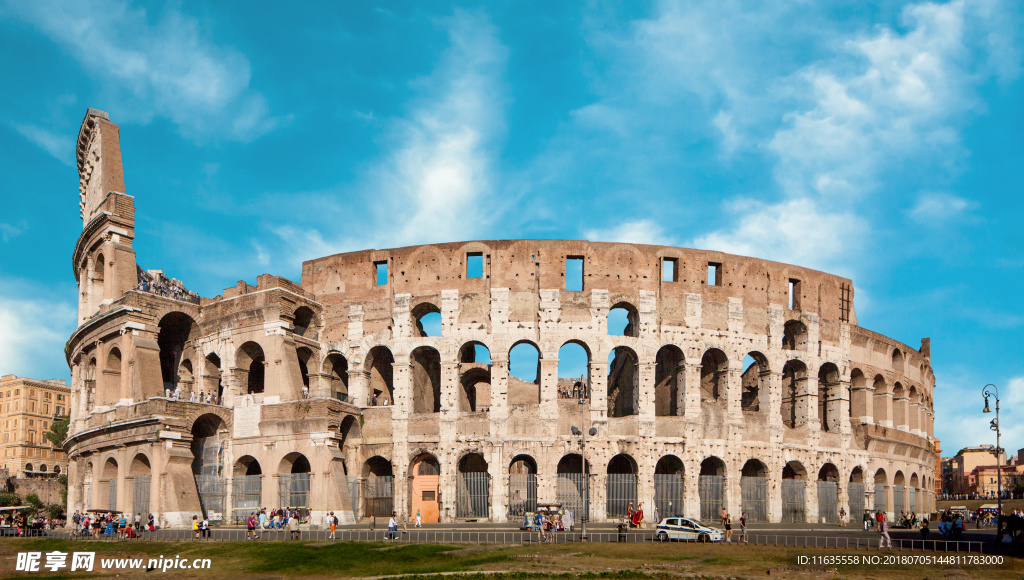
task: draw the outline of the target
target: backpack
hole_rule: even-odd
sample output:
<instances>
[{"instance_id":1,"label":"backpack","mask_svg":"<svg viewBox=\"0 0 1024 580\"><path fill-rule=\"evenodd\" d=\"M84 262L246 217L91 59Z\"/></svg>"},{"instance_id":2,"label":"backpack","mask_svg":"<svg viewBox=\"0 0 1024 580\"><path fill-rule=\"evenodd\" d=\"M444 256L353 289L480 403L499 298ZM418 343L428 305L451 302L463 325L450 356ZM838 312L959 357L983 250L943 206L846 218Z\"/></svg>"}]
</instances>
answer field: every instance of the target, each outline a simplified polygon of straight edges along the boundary
<instances>
[{"instance_id":1,"label":"backpack","mask_svg":"<svg viewBox=\"0 0 1024 580\"><path fill-rule=\"evenodd\" d=\"M335 516L333 516L333 523L336 527L339 523L339 521L337 517Z\"/></svg>"}]
</instances>

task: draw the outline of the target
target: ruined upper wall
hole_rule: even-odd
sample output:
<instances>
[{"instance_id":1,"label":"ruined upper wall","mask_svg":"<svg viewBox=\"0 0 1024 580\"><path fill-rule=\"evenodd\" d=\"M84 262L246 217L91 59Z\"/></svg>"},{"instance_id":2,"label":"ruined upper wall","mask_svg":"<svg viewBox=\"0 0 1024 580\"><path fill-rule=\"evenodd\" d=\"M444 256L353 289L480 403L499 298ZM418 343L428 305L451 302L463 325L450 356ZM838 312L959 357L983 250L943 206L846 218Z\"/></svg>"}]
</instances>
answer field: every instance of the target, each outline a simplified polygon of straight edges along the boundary
<instances>
[{"instance_id":1,"label":"ruined upper wall","mask_svg":"<svg viewBox=\"0 0 1024 580\"><path fill-rule=\"evenodd\" d=\"M110 192L125 193L123 169L119 140L119 127L110 121L108 113L89 107L81 125L76 148L77 165L80 181L80 209L83 222L83 227L93 219Z\"/></svg>"}]
</instances>

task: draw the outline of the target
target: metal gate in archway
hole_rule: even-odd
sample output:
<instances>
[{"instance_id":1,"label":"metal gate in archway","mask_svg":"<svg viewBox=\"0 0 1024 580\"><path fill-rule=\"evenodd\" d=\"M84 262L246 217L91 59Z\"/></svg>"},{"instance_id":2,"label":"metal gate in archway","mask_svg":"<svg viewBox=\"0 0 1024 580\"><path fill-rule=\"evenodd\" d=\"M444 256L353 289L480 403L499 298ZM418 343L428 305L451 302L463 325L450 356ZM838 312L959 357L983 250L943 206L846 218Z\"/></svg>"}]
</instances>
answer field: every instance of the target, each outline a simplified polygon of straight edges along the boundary
<instances>
[{"instance_id":1,"label":"metal gate in archway","mask_svg":"<svg viewBox=\"0 0 1024 580\"><path fill-rule=\"evenodd\" d=\"M606 513L608 518L623 518L627 517L630 505L637 506L637 476L633 474L606 474Z\"/></svg>"},{"instance_id":2,"label":"metal gate in archway","mask_svg":"<svg viewBox=\"0 0 1024 580\"><path fill-rule=\"evenodd\" d=\"M819 481L817 483L818 507L818 515L819 523L839 524L838 486L837 482Z\"/></svg>"},{"instance_id":3,"label":"metal gate in archway","mask_svg":"<svg viewBox=\"0 0 1024 580\"><path fill-rule=\"evenodd\" d=\"M467 472L458 474L456 494L456 518L479 519L489 518L490 496L490 474L485 472Z\"/></svg>"},{"instance_id":4,"label":"metal gate in archway","mask_svg":"<svg viewBox=\"0 0 1024 580\"><path fill-rule=\"evenodd\" d=\"M905 487L901 485L894 485L893 488L894 501L893 506L893 517L898 518L901 513L905 511Z\"/></svg>"},{"instance_id":5,"label":"metal gate in archway","mask_svg":"<svg viewBox=\"0 0 1024 580\"><path fill-rule=\"evenodd\" d=\"M285 508L309 508L310 483L311 481L309 473L293 473L279 475L279 495L280 501Z\"/></svg>"},{"instance_id":6,"label":"metal gate in archway","mask_svg":"<svg viewBox=\"0 0 1024 580\"><path fill-rule=\"evenodd\" d=\"M717 519L721 519L721 511L724 505L725 485L725 476L712 476L702 475L698 477L698 491L700 502L700 518L704 521L712 521Z\"/></svg>"},{"instance_id":7,"label":"metal gate in archway","mask_svg":"<svg viewBox=\"0 0 1024 580\"><path fill-rule=\"evenodd\" d=\"M783 479L781 487L782 495L782 523L806 523L805 498L805 494L806 486L804 480L792 479Z\"/></svg>"},{"instance_id":8,"label":"metal gate in archway","mask_svg":"<svg viewBox=\"0 0 1024 580\"><path fill-rule=\"evenodd\" d=\"M535 512L537 508L537 476L534 474L510 474L508 486L509 497L508 506L508 515L513 516L522 517L528 512Z\"/></svg>"},{"instance_id":9,"label":"metal gate in archway","mask_svg":"<svg viewBox=\"0 0 1024 580\"><path fill-rule=\"evenodd\" d=\"M655 474L653 478L655 495L654 496L655 506L661 518L680 515L684 514L684 482L682 474Z\"/></svg>"},{"instance_id":10,"label":"metal gate in archway","mask_svg":"<svg viewBox=\"0 0 1024 580\"><path fill-rule=\"evenodd\" d=\"M150 500L151 476L134 476L133 480L132 495L132 504L131 513L136 514L140 514L144 522L150 512Z\"/></svg>"},{"instance_id":11,"label":"metal gate in archway","mask_svg":"<svg viewBox=\"0 0 1024 580\"><path fill-rule=\"evenodd\" d=\"M556 480L556 502L561 505L563 510L571 511L574 515L576 521L589 521L589 474L585 475L581 473L559 473Z\"/></svg>"},{"instance_id":12,"label":"metal gate in archway","mask_svg":"<svg viewBox=\"0 0 1024 580\"><path fill-rule=\"evenodd\" d=\"M206 517L212 517L211 514L224 514L225 508L225 483L222 473L221 463L222 445L220 439L217 435L207 437L195 438L193 448L199 447L196 460L193 464L193 471L201 508Z\"/></svg>"},{"instance_id":13,"label":"metal gate in archway","mask_svg":"<svg viewBox=\"0 0 1024 580\"><path fill-rule=\"evenodd\" d=\"M865 503L865 487L864 483L858 482L850 482L848 485L848 501L850 509L850 518L854 521L861 521L866 508Z\"/></svg>"},{"instance_id":14,"label":"metal gate in archway","mask_svg":"<svg viewBox=\"0 0 1024 580\"><path fill-rule=\"evenodd\" d=\"M363 501L364 505L363 516L368 517L390 517L394 510L394 476L372 476L365 479L363 483Z\"/></svg>"},{"instance_id":15,"label":"metal gate in archway","mask_svg":"<svg viewBox=\"0 0 1024 580\"><path fill-rule=\"evenodd\" d=\"M874 503L874 510L877 512L887 512L886 490L887 486L883 484L875 484Z\"/></svg>"},{"instance_id":16,"label":"metal gate in archway","mask_svg":"<svg viewBox=\"0 0 1024 580\"><path fill-rule=\"evenodd\" d=\"M914 488L909 488L909 511L916 513L917 509L917 490Z\"/></svg>"},{"instance_id":17,"label":"metal gate in archway","mask_svg":"<svg viewBox=\"0 0 1024 580\"><path fill-rule=\"evenodd\" d=\"M232 505L233 521L237 524L244 524L250 513L259 512L262 492L262 475L247 475L245 476L235 476L232 481Z\"/></svg>"},{"instance_id":18,"label":"metal gate in archway","mask_svg":"<svg viewBox=\"0 0 1024 580\"><path fill-rule=\"evenodd\" d=\"M768 521L768 479L765 477L750 477L744 476L740 478L741 494L741 511L746 513L748 522L762 523Z\"/></svg>"}]
</instances>

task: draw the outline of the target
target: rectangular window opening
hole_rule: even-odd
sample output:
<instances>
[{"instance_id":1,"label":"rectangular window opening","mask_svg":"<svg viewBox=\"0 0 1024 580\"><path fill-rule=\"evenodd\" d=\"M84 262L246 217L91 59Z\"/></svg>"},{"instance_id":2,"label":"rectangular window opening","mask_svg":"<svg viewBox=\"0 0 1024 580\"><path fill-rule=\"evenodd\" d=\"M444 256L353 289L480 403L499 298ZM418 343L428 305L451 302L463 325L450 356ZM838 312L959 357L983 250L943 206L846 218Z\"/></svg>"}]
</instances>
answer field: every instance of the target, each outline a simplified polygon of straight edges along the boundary
<instances>
[{"instance_id":1,"label":"rectangular window opening","mask_svg":"<svg viewBox=\"0 0 1024 580\"><path fill-rule=\"evenodd\" d=\"M467 278L483 278L483 255L481 252L467 253Z\"/></svg>"},{"instance_id":2,"label":"rectangular window opening","mask_svg":"<svg viewBox=\"0 0 1024 580\"><path fill-rule=\"evenodd\" d=\"M435 491L431 490L423 490L422 493L422 501L435 501Z\"/></svg>"},{"instance_id":3,"label":"rectangular window opening","mask_svg":"<svg viewBox=\"0 0 1024 580\"><path fill-rule=\"evenodd\" d=\"M718 286L722 285L722 268L720 263L708 262L707 283L708 286Z\"/></svg>"},{"instance_id":4,"label":"rectangular window opening","mask_svg":"<svg viewBox=\"0 0 1024 580\"><path fill-rule=\"evenodd\" d=\"M789 279L789 296L788 301L790 310L800 310L800 288L801 284L799 279Z\"/></svg>"},{"instance_id":5,"label":"rectangular window opening","mask_svg":"<svg viewBox=\"0 0 1024 580\"><path fill-rule=\"evenodd\" d=\"M678 260L675 258L663 258L662 281L667 282L674 282L678 281Z\"/></svg>"},{"instance_id":6,"label":"rectangular window opening","mask_svg":"<svg viewBox=\"0 0 1024 580\"><path fill-rule=\"evenodd\" d=\"M566 284L565 289L568 291L583 291L584 264L584 256L567 256L566 261Z\"/></svg>"},{"instance_id":7,"label":"rectangular window opening","mask_svg":"<svg viewBox=\"0 0 1024 580\"><path fill-rule=\"evenodd\" d=\"M388 281L388 265L387 261L377 261L379 262L374 262L376 281L377 286L387 285Z\"/></svg>"}]
</instances>

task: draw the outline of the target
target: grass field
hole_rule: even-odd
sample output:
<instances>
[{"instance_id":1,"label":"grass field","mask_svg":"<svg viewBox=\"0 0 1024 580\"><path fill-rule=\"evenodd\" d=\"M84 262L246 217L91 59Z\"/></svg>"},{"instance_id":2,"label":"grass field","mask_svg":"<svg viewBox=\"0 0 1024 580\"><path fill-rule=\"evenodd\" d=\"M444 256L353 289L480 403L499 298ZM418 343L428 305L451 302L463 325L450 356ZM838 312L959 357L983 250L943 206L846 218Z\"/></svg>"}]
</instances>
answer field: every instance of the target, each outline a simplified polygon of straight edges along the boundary
<instances>
[{"instance_id":1,"label":"grass field","mask_svg":"<svg viewBox=\"0 0 1024 580\"><path fill-rule=\"evenodd\" d=\"M0 576L79 578L91 575L78 573L50 574L45 572L14 573L17 552L96 551L96 564L105 558L154 558L179 556L184 559L209 558L213 562L210 571L96 571L91 577L131 577L248 579L331 577L362 578L407 576L425 579L445 572L444 580L505 580L540 580L548 578L617 579L634 580L680 578L861 578L898 579L947 577L964 578L1022 578L1024 560L1004 559L1003 565L882 564L836 565L799 565L798 556L910 556L910 552L803 550L759 546L674 544L566 544L515 547L503 546L456 546L373 543L330 543L282 542L260 543L231 542L131 543L74 542L50 539L6 540L0 544Z\"/></svg>"}]
</instances>

